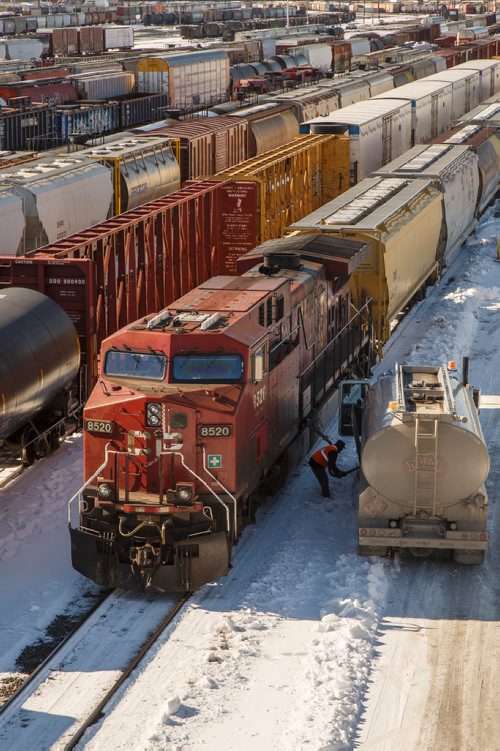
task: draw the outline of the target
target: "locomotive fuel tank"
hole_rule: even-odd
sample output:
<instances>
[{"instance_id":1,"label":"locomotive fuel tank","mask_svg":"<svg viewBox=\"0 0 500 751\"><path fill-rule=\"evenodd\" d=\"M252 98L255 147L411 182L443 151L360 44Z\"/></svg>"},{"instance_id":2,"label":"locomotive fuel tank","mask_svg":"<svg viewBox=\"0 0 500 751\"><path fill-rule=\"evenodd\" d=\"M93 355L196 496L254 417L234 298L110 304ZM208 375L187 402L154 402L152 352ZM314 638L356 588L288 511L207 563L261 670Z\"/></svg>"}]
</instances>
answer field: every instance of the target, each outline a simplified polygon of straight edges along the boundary
<instances>
[{"instance_id":1,"label":"locomotive fuel tank","mask_svg":"<svg viewBox=\"0 0 500 751\"><path fill-rule=\"evenodd\" d=\"M408 548L416 555L428 554L435 549L453 550L455 561L463 563L481 563L487 546L487 496L484 484L489 470L489 458L479 421L477 409L470 389L451 374L445 366L400 365L393 373L383 376L369 388L364 399L360 456L361 478L359 492L359 537L360 553L387 553L390 548Z\"/></svg>"},{"instance_id":2,"label":"locomotive fuel tank","mask_svg":"<svg viewBox=\"0 0 500 751\"><path fill-rule=\"evenodd\" d=\"M0 403L2 407L0 414L0 442L16 433L29 421L65 392L77 375L80 361L80 354L76 331L67 314L52 300L41 293L30 289L12 287L0 291Z\"/></svg>"}]
</instances>

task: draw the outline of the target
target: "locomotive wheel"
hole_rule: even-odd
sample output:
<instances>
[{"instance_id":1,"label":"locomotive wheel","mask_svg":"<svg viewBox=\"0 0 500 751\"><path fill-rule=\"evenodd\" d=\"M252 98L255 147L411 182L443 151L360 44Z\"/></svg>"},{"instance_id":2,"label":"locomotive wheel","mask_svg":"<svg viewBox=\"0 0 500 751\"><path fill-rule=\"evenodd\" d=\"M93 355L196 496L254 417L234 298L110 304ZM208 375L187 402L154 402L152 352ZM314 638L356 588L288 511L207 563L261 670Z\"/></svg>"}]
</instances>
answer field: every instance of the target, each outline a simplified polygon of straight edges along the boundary
<instances>
[{"instance_id":1,"label":"locomotive wheel","mask_svg":"<svg viewBox=\"0 0 500 751\"><path fill-rule=\"evenodd\" d=\"M22 434L21 441L21 452L22 462L24 466L29 466L35 462L38 457L37 438L36 432L31 428L25 428Z\"/></svg>"}]
</instances>

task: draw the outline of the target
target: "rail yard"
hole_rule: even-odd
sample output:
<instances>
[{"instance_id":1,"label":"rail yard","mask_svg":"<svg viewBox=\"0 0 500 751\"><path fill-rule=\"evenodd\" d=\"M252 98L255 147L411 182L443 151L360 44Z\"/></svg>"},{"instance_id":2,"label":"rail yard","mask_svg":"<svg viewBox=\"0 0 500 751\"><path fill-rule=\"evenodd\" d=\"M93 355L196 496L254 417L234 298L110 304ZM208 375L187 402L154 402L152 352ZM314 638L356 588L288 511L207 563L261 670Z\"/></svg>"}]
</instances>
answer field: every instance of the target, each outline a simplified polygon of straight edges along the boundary
<instances>
[{"instance_id":1,"label":"rail yard","mask_svg":"<svg viewBox=\"0 0 500 751\"><path fill-rule=\"evenodd\" d=\"M0 371L0 649L0 748L362 748L371 749L496 748L500 727L489 707L499 689L493 656L500 645L497 568L498 372L500 109L500 27L493 9L471 4L438 16L371 11L322 3L252 8L232 1L201 5L153 4L9 11L0 20ZM338 435L346 436L330 500L320 496L305 459ZM425 720L432 702L436 721Z\"/></svg>"}]
</instances>

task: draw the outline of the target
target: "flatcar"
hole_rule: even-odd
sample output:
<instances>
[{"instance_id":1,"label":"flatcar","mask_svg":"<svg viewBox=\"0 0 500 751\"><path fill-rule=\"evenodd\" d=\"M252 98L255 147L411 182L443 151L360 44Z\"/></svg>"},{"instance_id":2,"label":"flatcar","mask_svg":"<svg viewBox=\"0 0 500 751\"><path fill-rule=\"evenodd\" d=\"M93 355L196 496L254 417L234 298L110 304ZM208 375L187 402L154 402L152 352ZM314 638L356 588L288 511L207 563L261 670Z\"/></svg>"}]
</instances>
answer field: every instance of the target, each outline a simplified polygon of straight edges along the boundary
<instances>
[{"instance_id":1,"label":"flatcar","mask_svg":"<svg viewBox=\"0 0 500 751\"><path fill-rule=\"evenodd\" d=\"M231 550L247 520L251 520L258 498L300 461L310 446L309 417L326 403L340 377L355 369L369 370L371 359L370 303L352 313L347 277L369 254L369 246L365 243L315 235L266 243L238 260L242 275L213 277L167 308L123 328L102 343L100 376L84 411L85 485L70 503L70 523L78 499L78 523L70 525L73 567L100 585L187 592L228 572Z\"/></svg>"}]
</instances>

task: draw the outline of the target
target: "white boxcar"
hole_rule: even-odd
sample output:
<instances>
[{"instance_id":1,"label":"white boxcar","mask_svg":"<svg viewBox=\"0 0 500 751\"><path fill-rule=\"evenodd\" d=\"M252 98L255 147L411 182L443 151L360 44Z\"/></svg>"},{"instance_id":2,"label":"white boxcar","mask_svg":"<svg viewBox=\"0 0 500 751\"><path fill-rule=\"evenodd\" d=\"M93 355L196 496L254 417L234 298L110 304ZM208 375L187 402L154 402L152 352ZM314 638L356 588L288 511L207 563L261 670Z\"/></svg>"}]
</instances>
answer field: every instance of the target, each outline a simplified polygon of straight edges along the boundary
<instances>
[{"instance_id":1,"label":"white boxcar","mask_svg":"<svg viewBox=\"0 0 500 751\"><path fill-rule=\"evenodd\" d=\"M310 65L323 71L332 71L332 49L331 45L318 43L318 44L303 45L294 47L291 51L293 55L302 54L306 57Z\"/></svg>"},{"instance_id":2,"label":"white boxcar","mask_svg":"<svg viewBox=\"0 0 500 751\"><path fill-rule=\"evenodd\" d=\"M162 57L145 57L139 60L137 71L139 93L167 93L169 106L187 110L214 104L227 100L230 82L229 61L227 53L222 50L208 50L208 51L169 55Z\"/></svg>"},{"instance_id":3,"label":"white boxcar","mask_svg":"<svg viewBox=\"0 0 500 751\"><path fill-rule=\"evenodd\" d=\"M22 199L25 219L24 247L20 249L20 253L63 238L71 234L85 229L106 219L111 209L113 195L112 172L105 166L82 157L80 165L74 159L70 160L59 159L38 163L32 166L19 167L13 172L5 171L2 176L3 182L8 185L10 190Z\"/></svg>"},{"instance_id":4,"label":"white boxcar","mask_svg":"<svg viewBox=\"0 0 500 751\"><path fill-rule=\"evenodd\" d=\"M412 103L412 145L424 143L451 128L452 122L452 84L439 81L428 81L423 79L396 88L391 92L386 92L375 97L376 100L404 99Z\"/></svg>"},{"instance_id":5,"label":"white boxcar","mask_svg":"<svg viewBox=\"0 0 500 751\"><path fill-rule=\"evenodd\" d=\"M94 75L82 74L71 76L69 78L76 88L80 98L92 101L107 100L114 97L127 95L133 92L135 84L134 74L130 72L107 72Z\"/></svg>"},{"instance_id":6,"label":"white boxcar","mask_svg":"<svg viewBox=\"0 0 500 751\"><path fill-rule=\"evenodd\" d=\"M118 26L104 25L104 47L106 50L115 49L120 49L133 48L134 44L134 32L132 26Z\"/></svg>"},{"instance_id":7,"label":"white boxcar","mask_svg":"<svg viewBox=\"0 0 500 751\"><path fill-rule=\"evenodd\" d=\"M467 70L458 70L451 68L427 77L425 81L443 81L451 83L453 88L452 101L453 112L452 115L454 121L456 121L479 104L481 100L481 83L479 71Z\"/></svg>"},{"instance_id":8,"label":"white boxcar","mask_svg":"<svg viewBox=\"0 0 500 751\"><path fill-rule=\"evenodd\" d=\"M410 102L396 99L386 100L371 99L365 102L361 102L304 123L300 127L300 133L326 134L349 134L350 144L350 183L354 185L375 170L407 151L411 146L412 111Z\"/></svg>"},{"instance_id":9,"label":"white boxcar","mask_svg":"<svg viewBox=\"0 0 500 751\"><path fill-rule=\"evenodd\" d=\"M22 241L24 229L23 201L19 196L2 186L0 190L0 255L16 256L19 252L23 253L23 245Z\"/></svg>"},{"instance_id":10,"label":"white boxcar","mask_svg":"<svg viewBox=\"0 0 500 751\"><path fill-rule=\"evenodd\" d=\"M448 265L476 224L476 211L480 194L480 178L477 154L470 147L448 144L434 144L430 146L418 145L376 172L379 176L388 177L412 178L422 180L437 179L443 194L443 224L442 245L440 249L440 260L443 265Z\"/></svg>"},{"instance_id":11,"label":"white boxcar","mask_svg":"<svg viewBox=\"0 0 500 751\"><path fill-rule=\"evenodd\" d=\"M460 64L454 67L453 70L474 70L480 72L481 84L481 93L480 102L500 91L500 60L472 60L465 63Z\"/></svg>"}]
</instances>

